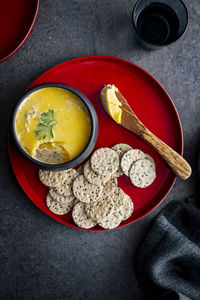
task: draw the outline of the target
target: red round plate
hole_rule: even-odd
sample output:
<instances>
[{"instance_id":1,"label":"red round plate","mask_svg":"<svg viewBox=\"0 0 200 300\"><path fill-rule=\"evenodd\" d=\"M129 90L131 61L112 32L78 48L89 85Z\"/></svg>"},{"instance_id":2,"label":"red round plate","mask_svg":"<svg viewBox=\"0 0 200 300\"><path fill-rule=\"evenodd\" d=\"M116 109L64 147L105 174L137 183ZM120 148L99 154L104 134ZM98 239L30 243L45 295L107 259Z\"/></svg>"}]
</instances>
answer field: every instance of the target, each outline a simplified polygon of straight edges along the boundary
<instances>
[{"instance_id":1,"label":"red round plate","mask_svg":"<svg viewBox=\"0 0 200 300\"><path fill-rule=\"evenodd\" d=\"M8 0L4 1L1 1L0 16L0 62L2 62L11 56L17 51L19 50L26 40L30 34L35 22L37 15L39 7L39 0Z\"/></svg>"},{"instance_id":2,"label":"red round plate","mask_svg":"<svg viewBox=\"0 0 200 300\"><path fill-rule=\"evenodd\" d=\"M180 121L177 113L172 101L160 84L150 75L145 71L139 67L131 63L118 58L103 56L90 56L76 59L63 63L47 71L34 81L31 87L42 83L53 82L58 82L70 85L78 89L86 95L92 102L96 110L99 121L99 133L95 149L101 147L110 147L117 143L126 143L151 155L154 159L156 164L157 176L153 184L146 188L142 189L133 186L126 176L122 176L118 179L119 185L133 200L135 209L131 217L127 220L121 223L119 227L123 226L135 221L144 216L157 206L170 190L175 180L175 176L169 168L153 148L136 136L115 123L104 111L99 100L99 93L104 84L115 84L128 101L134 112L149 129L161 139L179 153L182 154L183 147L182 132ZM40 209L53 218L67 225L78 228L73 222L71 215L59 216L52 213L48 210L45 204L45 199L48 189L38 180L38 168L23 157L10 145L10 158L13 169L19 183L26 194ZM104 230L97 227L90 230Z\"/></svg>"}]
</instances>

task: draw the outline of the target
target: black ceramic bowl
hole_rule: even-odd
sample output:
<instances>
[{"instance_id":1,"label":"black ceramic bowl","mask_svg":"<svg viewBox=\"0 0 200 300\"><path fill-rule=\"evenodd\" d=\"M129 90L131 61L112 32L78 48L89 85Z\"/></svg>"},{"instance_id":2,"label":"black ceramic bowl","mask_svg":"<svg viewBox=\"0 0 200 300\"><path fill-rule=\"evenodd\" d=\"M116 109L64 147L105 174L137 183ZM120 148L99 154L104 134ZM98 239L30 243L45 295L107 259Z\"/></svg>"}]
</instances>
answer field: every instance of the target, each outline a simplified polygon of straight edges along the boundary
<instances>
[{"instance_id":1,"label":"black ceramic bowl","mask_svg":"<svg viewBox=\"0 0 200 300\"><path fill-rule=\"evenodd\" d=\"M47 83L45 84L38 85L28 90L18 102L15 106L11 115L10 123L10 127L11 135L13 141L18 150L29 160L39 166L45 169L54 170L62 170L71 168L76 166L84 161L89 155L92 151L95 145L97 139L98 133L98 120L95 109L87 97L78 90L70 86L64 84L58 83ZM91 132L89 140L85 148L78 156L71 160L67 162L59 164L49 164L41 162L35 159L28 154L23 148L19 142L16 135L15 128L15 124L16 114L20 106L25 99L32 93L38 90L44 88L48 87L56 87L64 89L69 91L73 93L84 103L87 108L90 115L91 121Z\"/></svg>"}]
</instances>

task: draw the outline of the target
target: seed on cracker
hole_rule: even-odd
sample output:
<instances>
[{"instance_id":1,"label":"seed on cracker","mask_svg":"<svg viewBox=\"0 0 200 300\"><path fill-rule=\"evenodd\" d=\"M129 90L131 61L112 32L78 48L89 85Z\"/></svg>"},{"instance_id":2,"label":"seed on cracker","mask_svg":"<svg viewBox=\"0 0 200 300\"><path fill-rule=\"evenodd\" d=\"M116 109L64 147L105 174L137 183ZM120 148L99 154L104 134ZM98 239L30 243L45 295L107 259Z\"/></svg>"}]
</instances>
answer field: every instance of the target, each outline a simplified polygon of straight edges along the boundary
<instances>
[{"instance_id":1,"label":"seed on cracker","mask_svg":"<svg viewBox=\"0 0 200 300\"><path fill-rule=\"evenodd\" d=\"M144 159L146 159L150 160L153 164L155 167L155 162L153 158L148 154L145 153L145 155Z\"/></svg>"},{"instance_id":2,"label":"seed on cracker","mask_svg":"<svg viewBox=\"0 0 200 300\"><path fill-rule=\"evenodd\" d=\"M126 220L127 219L132 215L134 208L133 202L131 198L126 194L125 195L125 202L123 206L120 211L121 217L122 215L122 220Z\"/></svg>"},{"instance_id":3,"label":"seed on cracker","mask_svg":"<svg viewBox=\"0 0 200 300\"><path fill-rule=\"evenodd\" d=\"M48 194L46 198L46 204L50 211L52 211L54 214L61 215L67 214L72 208L73 206L73 201L67 203L63 203L55 201L51 196L48 192Z\"/></svg>"},{"instance_id":4,"label":"seed on cracker","mask_svg":"<svg viewBox=\"0 0 200 300\"><path fill-rule=\"evenodd\" d=\"M44 170L40 169L39 172L39 178L42 183L47 186L54 187L58 185L63 183L65 179L66 174L65 171L54 171Z\"/></svg>"},{"instance_id":5,"label":"seed on cracker","mask_svg":"<svg viewBox=\"0 0 200 300\"><path fill-rule=\"evenodd\" d=\"M109 195L107 196L102 196L100 200L93 203L87 204L85 205L86 212L92 219L98 222L102 219L109 217L109 215L113 212L114 208L113 202L109 196Z\"/></svg>"},{"instance_id":6,"label":"seed on cracker","mask_svg":"<svg viewBox=\"0 0 200 300\"><path fill-rule=\"evenodd\" d=\"M64 195L62 196L66 197L70 195L72 196L73 194L72 183L77 176L79 176L79 173L75 170L73 169L69 169L65 171L65 180L61 183L55 187L54 188L55 191L59 194Z\"/></svg>"},{"instance_id":7,"label":"seed on cracker","mask_svg":"<svg viewBox=\"0 0 200 300\"><path fill-rule=\"evenodd\" d=\"M66 196L63 194L59 194L54 188L50 188L49 191L49 193L54 200L61 203L68 203L74 200L75 196L73 194L67 195Z\"/></svg>"},{"instance_id":8,"label":"seed on cracker","mask_svg":"<svg viewBox=\"0 0 200 300\"><path fill-rule=\"evenodd\" d=\"M114 205L114 210L115 212L119 212L124 205L125 203L125 194L121 188L116 187L109 195L109 196L112 200Z\"/></svg>"},{"instance_id":9,"label":"seed on cracker","mask_svg":"<svg viewBox=\"0 0 200 300\"><path fill-rule=\"evenodd\" d=\"M99 148L99 149L95 151L91 157L91 168L97 173L103 175L107 175L116 172L119 166L119 157L115 151L109 148Z\"/></svg>"},{"instance_id":10,"label":"seed on cracker","mask_svg":"<svg viewBox=\"0 0 200 300\"><path fill-rule=\"evenodd\" d=\"M80 175L74 180L73 185L73 192L76 198L80 201L85 203L89 203L97 201L100 197L102 192L102 186L100 185L95 185L88 182L83 175Z\"/></svg>"},{"instance_id":11,"label":"seed on cracker","mask_svg":"<svg viewBox=\"0 0 200 300\"><path fill-rule=\"evenodd\" d=\"M81 202L78 202L74 207L72 212L72 216L75 223L77 225L82 228L91 228L95 226L96 226L97 222L93 221L87 214L85 210L85 204Z\"/></svg>"},{"instance_id":12,"label":"seed on cracker","mask_svg":"<svg viewBox=\"0 0 200 300\"><path fill-rule=\"evenodd\" d=\"M112 149L118 154L121 159L124 154L125 153L133 148L130 146L130 145L122 143L120 143L115 145L110 149Z\"/></svg>"},{"instance_id":13,"label":"seed on cracker","mask_svg":"<svg viewBox=\"0 0 200 300\"><path fill-rule=\"evenodd\" d=\"M100 220L98 223L102 228L107 229L113 229L119 226L121 222L122 219L121 218L120 214L119 214L115 212L113 213L108 217Z\"/></svg>"},{"instance_id":14,"label":"seed on cracker","mask_svg":"<svg viewBox=\"0 0 200 300\"><path fill-rule=\"evenodd\" d=\"M68 185L73 183L71 182L73 182L75 178L79 176L79 174L76 170L71 168L72 169L65 170L65 174L66 174L64 182L63 180L63 185Z\"/></svg>"},{"instance_id":15,"label":"seed on cracker","mask_svg":"<svg viewBox=\"0 0 200 300\"><path fill-rule=\"evenodd\" d=\"M144 188L148 186L153 182L156 177L156 172L154 164L149 160L147 159L140 159L133 164L130 170L129 176L132 183L134 185L141 188Z\"/></svg>"},{"instance_id":16,"label":"seed on cracker","mask_svg":"<svg viewBox=\"0 0 200 300\"><path fill-rule=\"evenodd\" d=\"M128 151L123 155L123 156L121 160L121 166L122 170L125 175L129 176L129 171L133 163L140 159L144 159L145 155L145 153L138 149L132 149Z\"/></svg>"},{"instance_id":17,"label":"seed on cracker","mask_svg":"<svg viewBox=\"0 0 200 300\"><path fill-rule=\"evenodd\" d=\"M112 192L117 186L117 178L111 178L103 187L103 192L101 192L105 195L106 195Z\"/></svg>"},{"instance_id":18,"label":"seed on cracker","mask_svg":"<svg viewBox=\"0 0 200 300\"><path fill-rule=\"evenodd\" d=\"M114 145L111 149L112 149L117 153L119 157L119 161L121 162L121 159L124 154L125 153L133 148L130 145L122 143L121 143L119 144ZM123 172L121 168L121 166L119 163L119 167L118 169L113 175L113 176L118 177L124 174L123 173Z\"/></svg>"},{"instance_id":19,"label":"seed on cracker","mask_svg":"<svg viewBox=\"0 0 200 300\"><path fill-rule=\"evenodd\" d=\"M65 196L73 195L73 193L72 184L65 184L55 187L54 188L55 192L57 192L57 193L62 195Z\"/></svg>"},{"instance_id":20,"label":"seed on cracker","mask_svg":"<svg viewBox=\"0 0 200 300\"><path fill-rule=\"evenodd\" d=\"M52 171L39 169L39 178L41 182L45 185L51 187L55 187L64 184L70 184L77 175L77 172L73 169L66 170L62 171Z\"/></svg>"},{"instance_id":21,"label":"seed on cracker","mask_svg":"<svg viewBox=\"0 0 200 300\"><path fill-rule=\"evenodd\" d=\"M84 166L83 173L84 173L84 177L86 178L89 183L98 185L103 184L105 184L110 178L110 174L105 175L101 175L92 170L92 169L90 165L90 161L87 161Z\"/></svg>"}]
</instances>

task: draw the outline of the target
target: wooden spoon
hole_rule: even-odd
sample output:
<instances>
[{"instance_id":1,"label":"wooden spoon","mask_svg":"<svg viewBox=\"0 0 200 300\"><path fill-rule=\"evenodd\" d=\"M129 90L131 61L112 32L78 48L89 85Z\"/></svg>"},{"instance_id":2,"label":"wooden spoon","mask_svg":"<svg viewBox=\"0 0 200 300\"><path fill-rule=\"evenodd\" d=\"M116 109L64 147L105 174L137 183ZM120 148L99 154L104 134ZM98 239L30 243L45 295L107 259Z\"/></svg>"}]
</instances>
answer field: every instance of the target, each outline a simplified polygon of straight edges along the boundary
<instances>
[{"instance_id":1,"label":"wooden spoon","mask_svg":"<svg viewBox=\"0 0 200 300\"><path fill-rule=\"evenodd\" d=\"M120 125L125 128L137 135L150 144L161 156L165 161L171 168L176 175L177 176L184 180L190 177L191 173L191 167L184 158L175 151L156 136L146 128L144 124L139 120L128 104L126 100L118 90L115 93L118 99L123 105L119 107L122 109L122 114L121 121ZM105 110L109 114L106 106L105 108L105 103L101 96L102 103Z\"/></svg>"}]
</instances>

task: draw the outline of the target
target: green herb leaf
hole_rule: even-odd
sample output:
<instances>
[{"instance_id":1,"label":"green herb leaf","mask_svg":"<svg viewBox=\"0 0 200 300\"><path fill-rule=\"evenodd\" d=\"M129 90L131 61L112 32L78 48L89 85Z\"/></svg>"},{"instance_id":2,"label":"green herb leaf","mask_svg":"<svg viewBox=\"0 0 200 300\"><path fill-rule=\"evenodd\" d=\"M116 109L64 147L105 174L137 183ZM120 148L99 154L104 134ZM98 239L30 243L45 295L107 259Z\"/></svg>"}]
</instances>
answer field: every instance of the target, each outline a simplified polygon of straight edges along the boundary
<instances>
[{"instance_id":1,"label":"green herb leaf","mask_svg":"<svg viewBox=\"0 0 200 300\"><path fill-rule=\"evenodd\" d=\"M54 110L49 109L48 111L44 112L40 115L40 121L38 125L37 126L35 133L35 137L40 140L45 140L43 139L49 140L53 138L54 137L52 129L53 129L53 127L57 122L54 118Z\"/></svg>"},{"instance_id":2,"label":"green herb leaf","mask_svg":"<svg viewBox=\"0 0 200 300\"><path fill-rule=\"evenodd\" d=\"M55 122L54 115L54 110L50 110L50 108L48 111L41 114L40 119L43 124L48 125L52 123L53 122Z\"/></svg>"},{"instance_id":3,"label":"green herb leaf","mask_svg":"<svg viewBox=\"0 0 200 300\"><path fill-rule=\"evenodd\" d=\"M54 125L47 126L42 123L39 123L37 126L35 133L36 138L40 140L47 139L49 140L53 138L54 137L53 134L52 130L53 126Z\"/></svg>"}]
</instances>

